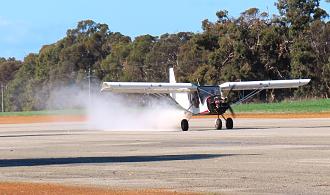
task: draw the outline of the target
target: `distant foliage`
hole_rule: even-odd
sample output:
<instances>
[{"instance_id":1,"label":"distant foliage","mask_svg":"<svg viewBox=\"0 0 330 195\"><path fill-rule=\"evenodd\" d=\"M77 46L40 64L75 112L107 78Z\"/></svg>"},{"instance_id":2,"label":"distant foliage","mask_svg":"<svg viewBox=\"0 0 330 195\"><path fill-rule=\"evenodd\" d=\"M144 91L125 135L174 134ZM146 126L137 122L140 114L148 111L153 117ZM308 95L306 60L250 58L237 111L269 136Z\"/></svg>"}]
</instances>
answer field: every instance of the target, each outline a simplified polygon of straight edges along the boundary
<instances>
[{"instance_id":1,"label":"distant foliage","mask_svg":"<svg viewBox=\"0 0 330 195\"><path fill-rule=\"evenodd\" d=\"M7 111L34 110L39 110L47 108L51 92L59 87L73 85L87 91L87 77L90 70L92 82L98 84L102 81L143 81L168 82L168 68L174 66L178 81L205 84L219 84L226 81L304 78L311 78L312 82L308 85L297 90L269 90L258 97L262 101L276 101L292 97L299 98L330 97L330 24L327 19L329 14L319 6L319 0L279 0L276 4L280 15L269 16L267 12L262 12L257 8L251 8L242 12L238 18L232 18L226 10L221 10L216 13L217 20L213 22L205 19L202 23L202 33L181 32L174 34L165 34L158 37L147 35L139 36L133 39L118 32L111 32L107 24L96 23L90 20L80 21L75 29L69 29L65 37L53 44L43 46L37 54L30 54L21 62L12 58L8 59L0 58L0 82L6 86L5 95L5 106Z\"/></svg>"}]
</instances>

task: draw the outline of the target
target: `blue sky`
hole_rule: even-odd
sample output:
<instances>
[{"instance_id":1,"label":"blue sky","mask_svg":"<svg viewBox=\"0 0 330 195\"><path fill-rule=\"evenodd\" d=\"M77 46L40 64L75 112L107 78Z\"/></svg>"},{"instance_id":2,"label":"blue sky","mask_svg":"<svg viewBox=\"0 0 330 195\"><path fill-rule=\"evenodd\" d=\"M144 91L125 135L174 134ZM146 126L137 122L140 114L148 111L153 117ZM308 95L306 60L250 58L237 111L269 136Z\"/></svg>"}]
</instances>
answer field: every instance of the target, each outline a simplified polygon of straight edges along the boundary
<instances>
[{"instance_id":1,"label":"blue sky","mask_svg":"<svg viewBox=\"0 0 330 195\"><path fill-rule=\"evenodd\" d=\"M205 18L213 22L216 18L215 13L219 10L225 9L229 11L229 15L236 17L243 11L252 7L256 7L263 11L267 11L271 14L278 13L274 4L275 0L168 0L92 0L55 0L51 1L39 0L11 0L1 2L0 13L0 57L14 57L18 59L22 59L29 53L38 52L42 45L54 43L65 36L67 30L75 27L78 21L87 19L91 19L99 23L104 23L108 24L111 31L117 32L134 37L139 35L148 34L156 36L166 33L174 33L184 31L201 32L201 23ZM324 3L324 0L320 6L328 12L330 12L330 3Z\"/></svg>"}]
</instances>

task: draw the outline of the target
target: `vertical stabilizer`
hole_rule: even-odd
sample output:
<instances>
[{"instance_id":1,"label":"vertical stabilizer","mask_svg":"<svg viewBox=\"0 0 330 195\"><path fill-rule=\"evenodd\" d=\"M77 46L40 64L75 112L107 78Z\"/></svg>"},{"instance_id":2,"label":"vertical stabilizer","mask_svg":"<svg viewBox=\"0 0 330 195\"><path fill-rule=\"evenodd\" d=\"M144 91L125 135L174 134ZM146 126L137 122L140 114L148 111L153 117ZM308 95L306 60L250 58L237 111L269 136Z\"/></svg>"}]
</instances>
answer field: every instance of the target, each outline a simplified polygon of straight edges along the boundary
<instances>
[{"instance_id":1,"label":"vertical stabilizer","mask_svg":"<svg viewBox=\"0 0 330 195\"><path fill-rule=\"evenodd\" d=\"M175 74L174 73L174 69L173 68L169 68L169 83L176 83ZM176 93L170 93L170 95L175 101L176 99Z\"/></svg>"},{"instance_id":2,"label":"vertical stabilizer","mask_svg":"<svg viewBox=\"0 0 330 195\"><path fill-rule=\"evenodd\" d=\"M172 83L176 83L175 74L174 73L174 69L173 68L169 68L169 82Z\"/></svg>"},{"instance_id":3,"label":"vertical stabilizer","mask_svg":"<svg viewBox=\"0 0 330 195\"><path fill-rule=\"evenodd\" d=\"M191 107L190 98L189 93L170 93L170 96L183 108L187 110L189 110ZM169 82L172 83L176 83L175 74L174 75L174 70L173 68L169 68Z\"/></svg>"}]
</instances>

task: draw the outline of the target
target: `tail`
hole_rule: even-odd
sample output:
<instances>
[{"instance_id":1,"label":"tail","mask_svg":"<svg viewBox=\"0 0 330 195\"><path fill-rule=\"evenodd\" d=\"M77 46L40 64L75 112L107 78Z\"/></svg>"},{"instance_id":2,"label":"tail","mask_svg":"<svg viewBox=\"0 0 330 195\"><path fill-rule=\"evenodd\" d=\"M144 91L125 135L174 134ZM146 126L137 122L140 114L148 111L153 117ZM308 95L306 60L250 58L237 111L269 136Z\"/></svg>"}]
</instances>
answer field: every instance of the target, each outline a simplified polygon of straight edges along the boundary
<instances>
[{"instance_id":1,"label":"tail","mask_svg":"<svg viewBox=\"0 0 330 195\"><path fill-rule=\"evenodd\" d=\"M173 68L169 68L169 82L172 83L176 83L175 74L174 73L174 69Z\"/></svg>"},{"instance_id":2,"label":"tail","mask_svg":"<svg viewBox=\"0 0 330 195\"><path fill-rule=\"evenodd\" d=\"M189 98L189 93L170 93L170 95L180 106L186 110L189 110L191 104ZM175 75L174 73L174 69L172 68L170 68L169 71L169 83L176 83ZM186 118L188 119L192 116L188 113L184 113L186 114Z\"/></svg>"},{"instance_id":3,"label":"tail","mask_svg":"<svg viewBox=\"0 0 330 195\"><path fill-rule=\"evenodd\" d=\"M175 75L174 70L173 68L169 68L169 83L176 83ZM176 99L176 93L170 93L170 95L175 101Z\"/></svg>"}]
</instances>

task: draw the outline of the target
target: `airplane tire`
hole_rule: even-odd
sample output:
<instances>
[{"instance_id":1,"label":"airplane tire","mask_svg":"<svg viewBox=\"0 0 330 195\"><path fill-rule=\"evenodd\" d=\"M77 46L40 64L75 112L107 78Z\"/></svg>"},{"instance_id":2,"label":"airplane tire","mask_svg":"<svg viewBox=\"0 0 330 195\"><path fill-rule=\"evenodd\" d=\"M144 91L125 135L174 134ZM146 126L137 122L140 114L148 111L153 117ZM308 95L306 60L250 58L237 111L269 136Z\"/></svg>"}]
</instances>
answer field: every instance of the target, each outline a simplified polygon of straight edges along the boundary
<instances>
[{"instance_id":1,"label":"airplane tire","mask_svg":"<svg viewBox=\"0 0 330 195\"><path fill-rule=\"evenodd\" d=\"M216 130L221 130L222 128L222 123L221 119L218 118L217 120L216 118L215 125Z\"/></svg>"},{"instance_id":2,"label":"airplane tire","mask_svg":"<svg viewBox=\"0 0 330 195\"><path fill-rule=\"evenodd\" d=\"M189 125L188 120L184 119L181 121L181 127L182 131L188 131L189 127Z\"/></svg>"},{"instance_id":3,"label":"airplane tire","mask_svg":"<svg viewBox=\"0 0 330 195\"><path fill-rule=\"evenodd\" d=\"M227 118L226 121L226 128L229 129L233 129L233 119L231 118Z\"/></svg>"}]
</instances>

